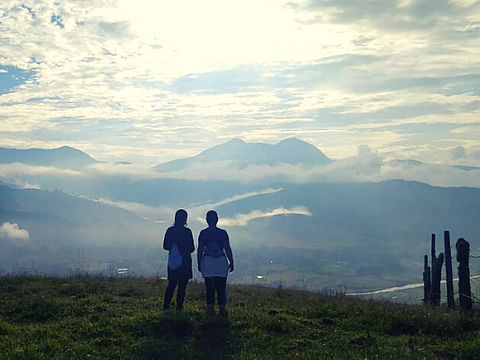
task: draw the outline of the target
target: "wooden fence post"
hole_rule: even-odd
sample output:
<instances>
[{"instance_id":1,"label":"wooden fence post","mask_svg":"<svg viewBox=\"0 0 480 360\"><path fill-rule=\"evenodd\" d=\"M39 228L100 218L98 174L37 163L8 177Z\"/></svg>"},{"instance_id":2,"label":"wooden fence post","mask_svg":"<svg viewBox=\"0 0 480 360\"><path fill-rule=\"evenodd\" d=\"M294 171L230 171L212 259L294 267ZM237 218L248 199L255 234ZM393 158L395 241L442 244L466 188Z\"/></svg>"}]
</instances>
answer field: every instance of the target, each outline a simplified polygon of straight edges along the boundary
<instances>
[{"instance_id":1,"label":"wooden fence post","mask_svg":"<svg viewBox=\"0 0 480 360\"><path fill-rule=\"evenodd\" d=\"M435 262L435 268L433 269L432 278L432 283L431 302L432 306L437 306L440 304L441 292L440 288L441 278L441 269L443 265L444 259L444 254L445 253L441 252Z\"/></svg>"},{"instance_id":2,"label":"wooden fence post","mask_svg":"<svg viewBox=\"0 0 480 360\"><path fill-rule=\"evenodd\" d=\"M424 285L424 298L423 300L425 304L426 305L430 303L431 291L431 274L430 267L428 264L428 255L424 255L424 271L423 275Z\"/></svg>"},{"instance_id":3,"label":"wooden fence post","mask_svg":"<svg viewBox=\"0 0 480 360\"><path fill-rule=\"evenodd\" d=\"M447 301L448 309L453 310L455 307L454 295L453 284L453 278L452 261L450 243L450 235L449 231L444 231L444 247L445 257L446 279L447 297Z\"/></svg>"},{"instance_id":4,"label":"wooden fence post","mask_svg":"<svg viewBox=\"0 0 480 360\"><path fill-rule=\"evenodd\" d=\"M470 282L469 261L470 244L463 238L459 238L456 243L457 256L457 260L459 263L458 269L459 279L459 300L460 306L463 310L470 311L472 308L472 303Z\"/></svg>"},{"instance_id":5,"label":"wooden fence post","mask_svg":"<svg viewBox=\"0 0 480 360\"><path fill-rule=\"evenodd\" d=\"M431 236L431 268L432 272L435 266L436 252L435 245L436 239L436 235L432 233Z\"/></svg>"}]
</instances>

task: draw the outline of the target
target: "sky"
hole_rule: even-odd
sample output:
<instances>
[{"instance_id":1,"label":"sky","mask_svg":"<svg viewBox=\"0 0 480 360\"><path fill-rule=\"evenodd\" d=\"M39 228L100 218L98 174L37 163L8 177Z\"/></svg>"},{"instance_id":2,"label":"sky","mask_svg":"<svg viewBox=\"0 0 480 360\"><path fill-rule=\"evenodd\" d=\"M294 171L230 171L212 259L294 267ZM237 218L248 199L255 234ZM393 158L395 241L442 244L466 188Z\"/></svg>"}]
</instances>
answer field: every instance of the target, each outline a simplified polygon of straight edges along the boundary
<instances>
[{"instance_id":1,"label":"sky","mask_svg":"<svg viewBox=\"0 0 480 360\"><path fill-rule=\"evenodd\" d=\"M268 1L191 0L159 1L135 0L5 1L0 2L0 146L15 148L53 148L67 145L77 148L102 161L127 161L148 166L193 155L234 138L250 142L276 143L288 137L296 137L314 145L331 158L339 160L357 155L364 148L387 159L412 159L435 164L480 166L480 0L350 0Z\"/></svg>"}]
</instances>

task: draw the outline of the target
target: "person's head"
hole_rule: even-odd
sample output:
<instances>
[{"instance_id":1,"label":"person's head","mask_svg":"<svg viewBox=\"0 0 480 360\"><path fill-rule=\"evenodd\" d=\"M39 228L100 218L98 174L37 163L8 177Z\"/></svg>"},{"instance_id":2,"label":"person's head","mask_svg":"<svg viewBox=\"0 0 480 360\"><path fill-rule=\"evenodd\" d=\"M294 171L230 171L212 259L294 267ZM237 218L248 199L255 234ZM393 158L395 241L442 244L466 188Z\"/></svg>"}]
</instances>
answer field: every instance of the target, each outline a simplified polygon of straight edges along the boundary
<instances>
[{"instance_id":1,"label":"person's head","mask_svg":"<svg viewBox=\"0 0 480 360\"><path fill-rule=\"evenodd\" d=\"M206 217L206 221L209 226L216 226L216 225L218 221L218 216L216 212L217 211L211 210L207 212Z\"/></svg>"},{"instance_id":2,"label":"person's head","mask_svg":"<svg viewBox=\"0 0 480 360\"><path fill-rule=\"evenodd\" d=\"M184 209L180 209L176 211L175 215L174 226L185 226L187 222L187 213Z\"/></svg>"}]
</instances>

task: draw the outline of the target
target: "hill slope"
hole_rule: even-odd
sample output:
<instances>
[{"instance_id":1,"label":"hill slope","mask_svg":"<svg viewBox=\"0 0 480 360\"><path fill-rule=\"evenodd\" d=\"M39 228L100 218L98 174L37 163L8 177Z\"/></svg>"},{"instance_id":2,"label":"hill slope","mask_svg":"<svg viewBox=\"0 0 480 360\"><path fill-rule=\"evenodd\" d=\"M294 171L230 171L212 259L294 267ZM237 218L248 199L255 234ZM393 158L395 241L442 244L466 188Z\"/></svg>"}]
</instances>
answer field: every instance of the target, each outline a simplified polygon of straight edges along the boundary
<instances>
[{"instance_id":1,"label":"hill slope","mask_svg":"<svg viewBox=\"0 0 480 360\"><path fill-rule=\"evenodd\" d=\"M68 146L64 146L56 149L13 149L0 147L0 164L17 163L21 163L29 165L42 166L54 166L60 168L76 169L98 162L84 152Z\"/></svg>"},{"instance_id":2,"label":"hill slope","mask_svg":"<svg viewBox=\"0 0 480 360\"><path fill-rule=\"evenodd\" d=\"M466 315L446 310L377 302L337 296L320 295L306 292L247 286L228 286L229 317L205 317L203 284L196 282L189 284L184 312L177 314L160 311L166 281L158 278L111 278L83 276L69 278L19 277L0 277L0 353L3 359L88 359L351 359L379 358L386 359L480 359L480 320L477 313Z\"/></svg>"},{"instance_id":3,"label":"hill slope","mask_svg":"<svg viewBox=\"0 0 480 360\"><path fill-rule=\"evenodd\" d=\"M26 239L18 238L17 234L6 234L0 231L0 271L10 271L17 272L26 271L25 264L35 265L37 271L57 271L61 268L68 268L72 257L80 247L105 261L112 258L116 252L125 247L143 248L138 243L143 241L143 246L158 236L158 229L152 224L139 216L127 211L100 203L76 197L57 190L52 191L32 189L16 189L0 184L0 226L7 224L14 224L28 234Z\"/></svg>"}]
</instances>

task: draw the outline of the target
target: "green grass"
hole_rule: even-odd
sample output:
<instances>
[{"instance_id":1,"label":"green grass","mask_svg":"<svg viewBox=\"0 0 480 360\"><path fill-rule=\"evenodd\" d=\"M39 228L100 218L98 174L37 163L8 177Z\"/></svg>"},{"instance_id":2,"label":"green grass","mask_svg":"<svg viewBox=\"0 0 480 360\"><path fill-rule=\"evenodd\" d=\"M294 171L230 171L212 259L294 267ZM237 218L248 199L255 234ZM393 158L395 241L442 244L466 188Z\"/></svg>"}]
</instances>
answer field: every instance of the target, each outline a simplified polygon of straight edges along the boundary
<instances>
[{"instance_id":1,"label":"green grass","mask_svg":"<svg viewBox=\"0 0 480 360\"><path fill-rule=\"evenodd\" d=\"M84 276L65 278L26 276L0 277L0 359L429 359L480 359L480 317L476 312L467 315L459 311L450 312L442 307L435 309L427 307L357 299L341 296L320 295L308 292L241 285L228 285L228 317L205 317L203 283L189 283L184 311L180 314L161 311L166 281L155 278L123 278Z\"/></svg>"}]
</instances>

